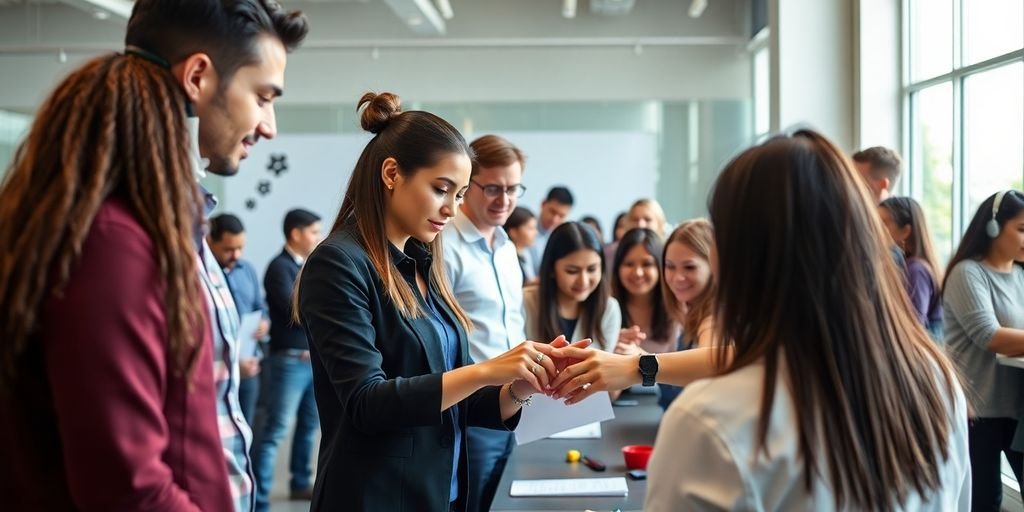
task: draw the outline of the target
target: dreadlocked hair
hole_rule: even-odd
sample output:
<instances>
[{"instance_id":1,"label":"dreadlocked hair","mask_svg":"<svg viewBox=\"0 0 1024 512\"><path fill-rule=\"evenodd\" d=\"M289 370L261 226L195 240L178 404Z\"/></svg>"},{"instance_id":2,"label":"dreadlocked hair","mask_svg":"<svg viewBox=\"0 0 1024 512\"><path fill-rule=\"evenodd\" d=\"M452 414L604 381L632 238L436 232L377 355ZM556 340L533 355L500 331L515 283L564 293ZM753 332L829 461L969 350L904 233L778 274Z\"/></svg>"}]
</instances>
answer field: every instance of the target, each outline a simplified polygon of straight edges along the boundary
<instances>
[{"instance_id":1,"label":"dreadlocked hair","mask_svg":"<svg viewBox=\"0 0 1024 512\"><path fill-rule=\"evenodd\" d=\"M0 190L0 296L0 394L16 380L19 358L32 341L40 320L40 309L48 296L61 296L97 213L104 201L113 196L123 200L152 241L164 297L168 348L175 364L174 370L190 378L196 361L202 315L193 232L195 220L201 215L200 198L191 167L189 138L184 110L186 97L170 72L151 62L134 56L112 54L95 58L71 73L54 90L39 110L27 138L19 147Z\"/></svg>"}]
</instances>

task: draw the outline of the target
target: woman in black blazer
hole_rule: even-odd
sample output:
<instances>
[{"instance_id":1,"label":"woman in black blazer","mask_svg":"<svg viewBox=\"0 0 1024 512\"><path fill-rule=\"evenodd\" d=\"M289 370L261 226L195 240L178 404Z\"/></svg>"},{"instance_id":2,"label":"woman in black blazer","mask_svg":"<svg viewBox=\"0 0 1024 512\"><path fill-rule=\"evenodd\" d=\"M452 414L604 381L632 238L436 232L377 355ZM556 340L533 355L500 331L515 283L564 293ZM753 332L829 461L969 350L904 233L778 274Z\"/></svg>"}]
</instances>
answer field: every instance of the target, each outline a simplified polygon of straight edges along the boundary
<instances>
[{"instance_id":1,"label":"woman in black blazer","mask_svg":"<svg viewBox=\"0 0 1024 512\"><path fill-rule=\"evenodd\" d=\"M469 359L466 334L469 321L453 297L443 273L442 251L440 231L455 213L470 180L470 151L463 137L448 123L428 112L400 112L397 96L367 93L359 102L362 126L375 135L358 160L337 219L328 238L309 256L299 282L296 309L310 341L316 395L323 435L311 510L420 511L465 510L466 466L465 428L469 425L505 430L517 426L520 407L532 393L544 390L556 372L549 345L526 341L500 357L474 365Z\"/></svg>"}]
</instances>

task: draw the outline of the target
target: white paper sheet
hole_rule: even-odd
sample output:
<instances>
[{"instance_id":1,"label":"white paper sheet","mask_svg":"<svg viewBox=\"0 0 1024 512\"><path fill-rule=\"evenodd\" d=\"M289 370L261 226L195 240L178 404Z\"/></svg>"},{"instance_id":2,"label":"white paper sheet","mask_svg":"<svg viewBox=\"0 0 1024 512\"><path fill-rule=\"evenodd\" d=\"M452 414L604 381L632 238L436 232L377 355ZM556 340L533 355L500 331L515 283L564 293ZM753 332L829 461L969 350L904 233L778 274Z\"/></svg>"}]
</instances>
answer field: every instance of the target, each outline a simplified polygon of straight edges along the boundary
<instances>
[{"instance_id":1,"label":"white paper sheet","mask_svg":"<svg viewBox=\"0 0 1024 512\"><path fill-rule=\"evenodd\" d=\"M600 422L595 422L551 435L549 438L556 439L600 439L602 434L601 426Z\"/></svg>"},{"instance_id":2,"label":"white paper sheet","mask_svg":"<svg viewBox=\"0 0 1024 512\"><path fill-rule=\"evenodd\" d=\"M997 354L997 362L1002 365L1015 367L1024 369L1024 357L1009 357L1001 354Z\"/></svg>"},{"instance_id":3,"label":"white paper sheet","mask_svg":"<svg viewBox=\"0 0 1024 512\"><path fill-rule=\"evenodd\" d=\"M262 311L255 311L242 315L239 330L239 359L254 358L257 354L257 340L255 336L262 318Z\"/></svg>"},{"instance_id":4,"label":"white paper sheet","mask_svg":"<svg viewBox=\"0 0 1024 512\"><path fill-rule=\"evenodd\" d=\"M555 400L545 395L539 394L533 396L532 404L523 408L522 417L518 426L515 431L517 444L521 445L581 426L615 418L608 392L598 392L579 403L569 406L565 405L563 400Z\"/></svg>"},{"instance_id":5,"label":"white paper sheet","mask_svg":"<svg viewBox=\"0 0 1024 512\"><path fill-rule=\"evenodd\" d=\"M514 480L511 485L510 496L514 497L535 496L628 496L628 486L624 477L610 477L608 478L552 479L538 480Z\"/></svg>"}]
</instances>

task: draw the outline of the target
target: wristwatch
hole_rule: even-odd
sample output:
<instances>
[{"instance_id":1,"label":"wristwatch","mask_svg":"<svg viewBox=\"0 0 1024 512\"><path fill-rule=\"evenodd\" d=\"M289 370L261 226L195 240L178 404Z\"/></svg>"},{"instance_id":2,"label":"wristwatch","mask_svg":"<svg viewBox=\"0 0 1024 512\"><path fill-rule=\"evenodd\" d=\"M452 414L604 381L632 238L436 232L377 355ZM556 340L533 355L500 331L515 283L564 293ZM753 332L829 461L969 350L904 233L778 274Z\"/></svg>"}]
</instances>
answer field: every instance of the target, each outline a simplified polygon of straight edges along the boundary
<instances>
[{"instance_id":1,"label":"wristwatch","mask_svg":"<svg viewBox=\"0 0 1024 512\"><path fill-rule=\"evenodd\" d=\"M655 355L647 354L639 356L639 371L642 377L642 385L649 387L655 385L655 380L659 366Z\"/></svg>"}]
</instances>

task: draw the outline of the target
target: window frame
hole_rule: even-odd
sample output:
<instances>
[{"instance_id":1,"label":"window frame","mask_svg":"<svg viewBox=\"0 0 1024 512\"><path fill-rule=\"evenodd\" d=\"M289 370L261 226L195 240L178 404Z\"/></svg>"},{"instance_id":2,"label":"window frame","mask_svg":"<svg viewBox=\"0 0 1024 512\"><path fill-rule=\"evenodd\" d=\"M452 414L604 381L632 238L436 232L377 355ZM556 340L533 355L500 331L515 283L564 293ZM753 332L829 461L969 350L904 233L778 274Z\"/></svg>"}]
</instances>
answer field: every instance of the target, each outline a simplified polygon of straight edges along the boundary
<instances>
[{"instance_id":1,"label":"window frame","mask_svg":"<svg viewBox=\"0 0 1024 512\"><path fill-rule=\"evenodd\" d=\"M952 86L953 145L952 158L953 185L952 194L952 228L954 251L957 239L961 237L974 212L969 210L969 171L966 165L965 106L966 82L968 78L1017 62L1024 62L1024 39L1021 48L972 64L963 65L966 49L964 39L964 12L966 0L953 0L952 36L952 69L946 73L913 81L912 5L916 0L901 0L901 53L902 153L905 157L906 178L900 186L901 192L919 199L923 198L924 192L923 176L918 173L919 167L912 160L920 156L914 152L915 127L914 96L926 88L949 82ZM1021 491L1013 475L1005 473L1007 466L1004 461L1002 478L1004 486L1004 509L1015 510L1024 510ZM1019 149L1024 157L1024 143Z\"/></svg>"},{"instance_id":2,"label":"window frame","mask_svg":"<svg viewBox=\"0 0 1024 512\"><path fill-rule=\"evenodd\" d=\"M902 133L902 154L906 156L907 179L900 186L901 192L920 199L924 192L923 176L916 172L912 159L919 157L913 151L913 142L916 135L915 126L914 95L927 88L947 82L952 84L953 141L952 168L953 173L952 208L952 231L954 240L962 236L973 212L968 210L969 201L967 184L970 177L966 164L966 139L964 131L965 105L965 83L968 78L1016 62L1024 62L1024 47L969 65L963 65L964 47L963 35L964 31L963 14L966 0L953 0L952 70L944 74L912 81L913 52L912 29L912 5L915 0L902 0L901 40L903 49L901 100L903 106ZM1024 154L1024 145L1020 149Z\"/></svg>"}]
</instances>

